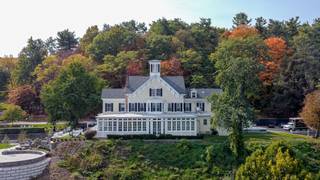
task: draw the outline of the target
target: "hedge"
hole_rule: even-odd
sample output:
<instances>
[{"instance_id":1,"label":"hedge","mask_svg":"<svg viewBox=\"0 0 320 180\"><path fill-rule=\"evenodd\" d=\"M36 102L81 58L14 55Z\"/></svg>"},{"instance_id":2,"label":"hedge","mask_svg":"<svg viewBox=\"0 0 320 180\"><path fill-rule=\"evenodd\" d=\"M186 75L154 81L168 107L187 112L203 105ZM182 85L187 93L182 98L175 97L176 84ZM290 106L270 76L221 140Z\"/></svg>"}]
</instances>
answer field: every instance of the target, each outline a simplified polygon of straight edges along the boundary
<instances>
[{"instance_id":1,"label":"hedge","mask_svg":"<svg viewBox=\"0 0 320 180\"><path fill-rule=\"evenodd\" d=\"M144 135L107 135L107 138L112 139L125 139L123 140L132 139L203 139L203 135L191 136L181 136L165 135L161 135L157 136L152 134L146 134Z\"/></svg>"},{"instance_id":2,"label":"hedge","mask_svg":"<svg viewBox=\"0 0 320 180\"><path fill-rule=\"evenodd\" d=\"M0 128L0 134L19 134L23 131L27 133L45 133L45 132L44 128L35 128L32 127L28 128Z\"/></svg>"}]
</instances>

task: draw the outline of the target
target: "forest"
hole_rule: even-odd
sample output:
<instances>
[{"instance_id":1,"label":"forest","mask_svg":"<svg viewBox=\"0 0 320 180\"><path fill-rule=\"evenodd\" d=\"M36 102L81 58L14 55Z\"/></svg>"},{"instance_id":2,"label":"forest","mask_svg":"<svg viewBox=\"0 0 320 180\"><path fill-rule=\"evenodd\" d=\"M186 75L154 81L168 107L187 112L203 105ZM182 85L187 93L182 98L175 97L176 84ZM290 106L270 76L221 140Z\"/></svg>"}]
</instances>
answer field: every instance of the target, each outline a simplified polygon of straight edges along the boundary
<instances>
[{"instance_id":1,"label":"forest","mask_svg":"<svg viewBox=\"0 0 320 180\"><path fill-rule=\"evenodd\" d=\"M56 37L49 37L45 39L28 38L26 46L20 51L18 57L7 56L0 58L0 78L1 104L0 109L9 111L3 119L9 119L13 121L32 115L47 114L51 121L70 119L75 125L80 118L87 117L100 111L100 92L103 87L124 87L126 76L131 75L147 75L148 59L161 59L161 75L184 75L187 87L203 88L210 87L219 87L225 90L226 82L232 82L241 76L252 78L251 73L258 76L254 84L255 90L248 92L249 103L259 117L289 117L298 116L302 109L306 95L316 90L320 83L320 19L316 19L312 22L300 22L299 17L282 20L267 19L260 17L253 19L249 17L244 13L237 13L232 20L233 24L232 28L214 27L210 19L202 18L197 23L187 23L179 19L169 19L161 18L148 25L133 20L113 25L104 24L100 30L97 25L88 27L84 35L78 38L72 30L67 29L57 32ZM235 69L229 68L233 73L227 78L221 78L224 70L228 65L227 60L236 58L251 59L250 63L240 64ZM256 68L254 72L246 72L246 65Z\"/></svg>"}]
</instances>

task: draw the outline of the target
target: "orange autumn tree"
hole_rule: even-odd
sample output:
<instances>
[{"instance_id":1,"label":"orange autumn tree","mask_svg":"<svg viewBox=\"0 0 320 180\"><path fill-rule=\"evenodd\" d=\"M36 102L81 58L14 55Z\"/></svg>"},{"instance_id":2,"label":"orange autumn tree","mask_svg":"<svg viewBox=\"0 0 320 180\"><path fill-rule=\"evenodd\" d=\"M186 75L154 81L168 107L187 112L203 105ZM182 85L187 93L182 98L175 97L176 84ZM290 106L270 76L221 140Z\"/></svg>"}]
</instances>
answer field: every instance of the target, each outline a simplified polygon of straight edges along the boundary
<instances>
[{"instance_id":1,"label":"orange autumn tree","mask_svg":"<svg viewBox=\"0 0 320 180\"><path fill-rule=\"evenodd\" d=\"M224 35L225 36L228 38L232 39L237 38L247 38L247 37L259 35L259 33L257 29L253 27L246 25L241 25L235 28L231 31L226 32Z\"/></svg>"},{"instance_id":2,"label":"orange autumn tree","mask_svg":"<svg viewBox=\"0 0 320 180\"><path fill-rule=\"evenodd\" d=\"M319 137L320 127L320 90L316 90L306 95L304 102L304 106L300 115L302 118L305 124L309 125L308 126L316 131L315 137Z\"/></svg>"},{"instance_id":3,"label":"orange autumn tree","mask_svg":"<svg viewBox=\"0 0 320 180\"><path fill-rule=\"evenodd\" d=\"M127 73L129 76L142 75L143 73L143 69L144 69L142 60L131 60L133 61L129 61L127 67Z\"/></svg>"},{"instance_id":4,"label":"orange autumn tree","mask_svg":"<svg viewBox=\"0 0 320 180\"><path fill-rule=\"evenodd\" d=\"M266 60L262 60L261 62L264 66L265 67L264 71L259 74L260 79L265 83L263 84L269 85L271 84L275 76L278 72L279 71L279 67L287 52L287 48L286 41L281 38L277 37L271 37L269 38L264 40L265 43L268 49L268 54L270 58L271 59Z\"/></svg>"},{"instance_id":5,"label":"orange autumn tree","mask_svg":"<svg viewBox=\"0 0 320 180\"><path fill-rule=\"evenodd\" d=\"M161 74L164 76L174 76L183 75L183 71L181 66L181 62L176 58L172 58L168 60L166 60L161 62Z\"/></svg>"}]
</instances>

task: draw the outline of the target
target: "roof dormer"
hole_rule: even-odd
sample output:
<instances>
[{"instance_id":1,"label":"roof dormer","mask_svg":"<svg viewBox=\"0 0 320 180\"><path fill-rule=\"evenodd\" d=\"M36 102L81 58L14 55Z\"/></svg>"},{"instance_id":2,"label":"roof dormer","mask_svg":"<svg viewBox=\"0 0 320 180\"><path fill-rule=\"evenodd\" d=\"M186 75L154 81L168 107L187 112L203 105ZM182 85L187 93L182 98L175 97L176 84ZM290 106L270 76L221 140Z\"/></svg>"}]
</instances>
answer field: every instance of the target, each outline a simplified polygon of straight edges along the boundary
<instances>
[{"instance_id":1,"label":"roof dormer","mask_svg":"<svg viewBox=\"0 0 320 180\"><path fill-rule=\"evenodd\" d=\"M160 60L150 60L149 63L150 72L150 76L160 76Z\"/></svg>"},{"instance_id":2,"label":"roof dormer","mask_svg":"<svg viewBox=\"0 0 320 180\"><path fill-rule=\"evenodd\" d=\"M193 98L197 98L197 90L195 89L191 89L190 93L190 97Z\"/></svg>"}]
</instances>

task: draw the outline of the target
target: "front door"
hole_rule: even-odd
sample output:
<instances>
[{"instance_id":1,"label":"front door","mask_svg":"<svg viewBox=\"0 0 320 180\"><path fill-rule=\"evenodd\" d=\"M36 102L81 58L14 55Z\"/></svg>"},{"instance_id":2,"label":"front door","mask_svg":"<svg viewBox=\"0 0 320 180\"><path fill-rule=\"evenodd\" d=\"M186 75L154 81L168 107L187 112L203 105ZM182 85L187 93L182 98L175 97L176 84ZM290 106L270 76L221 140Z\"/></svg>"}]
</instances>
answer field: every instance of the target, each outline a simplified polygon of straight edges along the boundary
<instances>
[{"instance_id":1,"label":"front door","mask_svg":"<svg viewBox=\"0 0 320 180\"><path fill-rule=\"evenodd\" d=\"M161 134L161 132L162 122L160 118L156 119L155 117L152 121L152 134L157 135Z\"/></svg>"}]
</instances>

